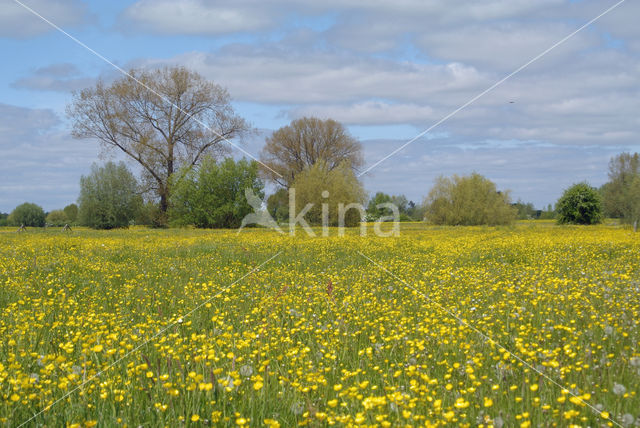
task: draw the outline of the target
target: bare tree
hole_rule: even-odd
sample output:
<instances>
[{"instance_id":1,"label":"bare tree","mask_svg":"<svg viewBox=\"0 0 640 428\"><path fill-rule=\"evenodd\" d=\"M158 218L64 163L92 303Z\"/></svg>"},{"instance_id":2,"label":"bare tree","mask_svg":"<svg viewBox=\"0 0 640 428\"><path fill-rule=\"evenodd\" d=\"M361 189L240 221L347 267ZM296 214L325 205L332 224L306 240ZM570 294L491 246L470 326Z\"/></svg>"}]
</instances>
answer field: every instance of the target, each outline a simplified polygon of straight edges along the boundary
<instances>
[{"instance_id":1,"label":"bare tree","mask_svg":"<svg viewBox=\"0 0 640 428\"><path fill-rule=\"evenodd\" d=\"M206 80L197 73L182 67L173 67L153 70L131 70L128 76L122 78L109 85L99 80L94 87L74 93L74 100L67 107L67 114L73 122L72 135L77 138L94 138L99 140L105 148L121 150L142 167L145 180L160 199L160 208L163 213L167 211L170 189L170 176L182 166L198 164L204 154L221 155L229 150L224 141L238 137L248 130L248 124L235 113L230 103L230 97L225 88Z\"/></svg>"},{"instance_id":2,"label":"bare tree","mask_svg":"<svg viewBox=\"0 0 640 428\"><path fill-rule=\"evenodd\" d=\"M321 160L324 162L329 171L334 169L345 162L355 171L363 165L362 148L360 142L349 134L342 124L332 119L324 120L306 117L293 121L288 125L277 130L266 140L266 144L261 153L261 162L271 169L265 168L261 169L267 178L285 187L289 187L297 174Z\"/></svg>"}]
</instances>

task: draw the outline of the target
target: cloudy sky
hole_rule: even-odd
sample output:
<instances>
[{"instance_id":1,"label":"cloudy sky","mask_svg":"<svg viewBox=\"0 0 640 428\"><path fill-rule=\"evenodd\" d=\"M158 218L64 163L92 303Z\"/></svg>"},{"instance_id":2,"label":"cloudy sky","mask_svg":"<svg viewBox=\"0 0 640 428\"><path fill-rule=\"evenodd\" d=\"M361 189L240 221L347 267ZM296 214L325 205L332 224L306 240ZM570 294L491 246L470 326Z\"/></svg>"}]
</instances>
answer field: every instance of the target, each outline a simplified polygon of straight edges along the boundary
<instances>
[{"instance_id":1,"label":"cloudy sky","mask_svg":"<svg viewBox=\"0 0 640 428\"><path fill-rule=\"evenodd\" d=\"M125 68L181 64L228 88L238 112L260 131L244 148L257 155L263 142L263 136L301 116L331 117L344 123L363 143L367 165L372 165L618 2L607 0L326 0L322 1L282 0L141 0L137 1L19 0L27 6L118 66ZM640 1L627 0L363 176L368 192L383 191L421 201L438 175L481 173L512 192L513 198L533 202L538 208L554 202L566 186L584 179L597 186L605 183L608 158L623 151L640 151L640 25ZM63 207L77 198L79 178L100 158L100 148L95 141L72 139L64 111L73 91L92 85L98 77L107 80L119 77L119 71L12 0L0 0L0 49L4 58L0 72L0 211L7 212L24 200L39 203L47 210Z\"/></svg>"}]
</instances>

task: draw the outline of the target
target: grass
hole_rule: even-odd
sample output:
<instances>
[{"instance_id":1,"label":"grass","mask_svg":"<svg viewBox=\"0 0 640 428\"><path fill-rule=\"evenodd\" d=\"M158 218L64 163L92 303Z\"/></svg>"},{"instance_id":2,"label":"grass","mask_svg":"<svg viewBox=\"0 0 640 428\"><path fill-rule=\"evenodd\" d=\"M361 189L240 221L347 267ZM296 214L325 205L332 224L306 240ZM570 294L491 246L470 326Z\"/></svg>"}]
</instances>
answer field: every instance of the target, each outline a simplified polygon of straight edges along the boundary
<instances>
[{"instance_id":1,"label":"grass","mask_svg":"<svg viewBox=\"0 0 640 428\"><path fill-rule=\"evenodd\" d=\"M58 230L0 231L0 424L6 426L66 426L357 425L545 426L632 425L639 415L640 353L638 346L640 242L629 230L611 225L592 227L561 227L548 223L522 222L511 228L466 227L446 228L404 223L399 238L359 237L354 229L343 237L289 237L265 230L224 231L135 229L103 232L78 229L68 234ZM368 261L360 252L388 270L391 274Z\"/></svg>"}]
</instances>

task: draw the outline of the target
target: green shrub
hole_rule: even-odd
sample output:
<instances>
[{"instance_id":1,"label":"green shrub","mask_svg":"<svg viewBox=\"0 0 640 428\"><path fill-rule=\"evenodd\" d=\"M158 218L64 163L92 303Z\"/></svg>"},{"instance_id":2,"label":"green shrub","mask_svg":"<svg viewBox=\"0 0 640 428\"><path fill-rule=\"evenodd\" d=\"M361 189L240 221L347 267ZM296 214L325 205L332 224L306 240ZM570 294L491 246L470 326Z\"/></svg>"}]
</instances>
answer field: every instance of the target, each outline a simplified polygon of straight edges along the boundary
<instances>
[{"instance_id":1,"label":"green shrub","mask_svg":"<svg viewBox=\"0 0 640 428\"><path fill-rule=\"evenodd\" d=\"M565 190L563 194L556 204L557 220L559 224L596 224L601 222L603 218L601 197L598 191L585 182L578 183Z\"/></svg>"},{"instance_id":2,"label":"green shrub","mask_svg":"<svg viewBox=\"0 0 640 428\"><path fill-rule=\"evenodd\" d=\"M249 189L262 200L264 196L264 185L258 177L258 169L257 162L243 159L237 162L230 157L218 163L212 158L205 158L197 168L183 169L174 175L172 194L170 201L169 218L171 223L178 226L193 225L199 228L236 228L240 226L243 218L253 211L245 196L245 189Z\"/></svg>"},{"instance_id":3,"label":"green shrub","mask_svg":"<svg viewBox=\"0 0 640 428\"><path fill-rule=\"evenodd\" d=\"M45 224L46 218L44 210L39 206L35 204L25 202L14 209L8 218L8 224L15 226L19 226L22 225L32 227L43 227Z\"/></svg>"},{"instance_id":4,"label":"green shrub","mask_svg":"<svg viewBox=\"0 0 640 428\"><path fill-rule=\"evenodd\" d=\"M322 205L327 203L328 226L344 226L351 227L359 225L366 213L355 207L343 210L343 224L340 224L340 203L345 208L351 204L362 207L366 200L366 194L362 185L347 162L344 162L331 170L324 161L320 161L305 169L297 175L289 191L295 191L296 216L309 204L313 206L304 214L304 219L311 225L323 225Z\"/></svg>"},{"instance_id":5,"label":"green shrub","mask_svg":"<svg viewBox=\"0 0 640 428\"><path fill-rule=\"evenodd\" d=\"M53 210L47 215L46 220L46 224L53 226L63 226L68 223L68 218L63 210Z\"/></svg>"},{"instance_id":6,"label":"green shrub","mask_svg":"<svg viewBox=\"0 0 640 428\"><path fill-rule=\"evenodd\" d=\"M511 206L508 192L497 191L495 184L479 174L474 173L469 176L459 176L455 175L451 178L439 177L425 201L426 219L432 223L442 225L500 225L511 224L515 219L518 210Z\"/></svg>"}]
</instances>

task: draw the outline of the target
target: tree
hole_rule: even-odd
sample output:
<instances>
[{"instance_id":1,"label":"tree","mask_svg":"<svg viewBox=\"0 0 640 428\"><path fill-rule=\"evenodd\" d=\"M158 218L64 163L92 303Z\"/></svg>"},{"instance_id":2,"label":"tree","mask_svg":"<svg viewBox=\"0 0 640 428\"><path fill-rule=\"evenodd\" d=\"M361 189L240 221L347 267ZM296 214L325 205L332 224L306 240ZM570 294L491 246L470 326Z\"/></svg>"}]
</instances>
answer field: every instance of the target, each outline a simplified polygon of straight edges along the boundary
<instances>
[{"instance_id":1,"label":"tree","mask_svg":"<svg viewBox=\"0 0 640 428\"><path fill-rule=\"evenodd\" d=\"M231 157L219 162L210 157L206 157L199 167L188 167L179 173L184 177L175 185L171 199L170 218L175 225L186 225L191 224L201 228L236 228L240 226L243 218L253 211L245 194L245 189L249 189L262 200L264 196L264 185L258 176L258 166L257 162L244 159L236 162Z\"/></svg>"},{"instance_id":2,"label":"tree","mask_svg":"<svg viewBox=\"0 0 640 428\"><path fill-rule=\"evenodd\" d=\"M53 226L63 226L68 223L68 218L63 210L54 210L50 211L46 217L46 224Z\"/></svg>"},{"instance_id":3,"label":"tree","mask_svg":"<svg viewBox=\"0 0 640 428\"><path fill-rule=\"evenodd\" d=\"M399 221L413 221L411 214L416 214L417 212L415 204L407 199L404 195L395 195L391 196L381 192L377 192L369 201L367 208L367 216L369 220L377 220L383 217L389 217L393 215L392 211L387 207L377 207L382 204L392 204L397 208L400 215Z\"/></svg>"},{"instance_id":4,"label":"tree","mask_svg":"<svg viewBox=\"0 0 640 428\"><path fill-rule=\"evenodd\" d=\"M601 187L601 192L603 199L603 209L608 216L621 218L626 223L633 224L636 231L637 223L639 219L637 214L640 209L640 195L637 189L637 184L640 179L640 156L637 152L632 155L628 153L623 153L610 159L609 168L609 174L610 181Z\"/></svg>"},{"instance_id":5,"label":"tree","mask_svg":"<svg viewBox=\"0 0 640 428\"><path fill-rule=\"evenodd\" d=\"M425 213L425 209L424 204L417 204L413 201L409 201L407 205L407 215L411 221L420 221L424 220Z\"/></svg>"},{"instance_id":6,"label":"tree","mask_svg":"<svg viewBox=\"0 0 640 428\"><path fill-rule=\"evenodd\" d=\"M78 206L74 203L73 203L64 207L63 212L64 210L64 213L67 218L68 223L72 223L72 224L76 222L78 215Z\"/></svg>"},{"instance_id":7,"label":"tree","mask_svg":"<svg viewBox=\"0 0 640 428\"><path fill-rule=\"evenodd\" d=\"M7 220L9 225L18 226L22 225L32 227L43 227L45 224L46 216L44 210L39 206L35 204L25 202L14 209L9 216Z\"/></svg>"},{"instance_id":8,"label":"tree","mask_svg":"<svg viewBox=\"0 0 640 428\"><path fill-rule=\"evenodd\" d=\"M603 220L601 197L597 190L585 182L573 184L570 188L565 190L563 194L556 204L557 220L559 224L595 224L599 223Z\"/></svg>"},{"instance_id":9,"label":"tree","mask_svg":"<svg viewBox=\"0 0 640 428\"><path fill-rule=\"evenodd\" d=\"M627 192L628 199L631 201L628 211L625 211L625 215L624 219L633 225L634 232L637 232L638 227L638 223L640 220L640 176L636 176L631 183Z\"/></svg>"},{"instance_id":10,"label":"tree","mask_svg":"<svg viewBox=\"0 0 640 428\"><path fill-rule=\"evenodd\" d=\"M267 198L267 210L274 220L280 222L287 220L289 215L289 194L287 189L281 188L277 190Z\"/></svg>"},{"instance_id":11,"label":"tree","mask_svg":"<svg viewBox=\"0 0 640 428\"><path fill-rule=\"evenodd\" d=\"M327 226L340 226L340 203L346 208L350 204L363 205L366 200L366 194L362 185L356 177L349 163L345 161L336 167L332 168L324 161L320 161L307 168L297 175L289 191L295 191L296 216L309 204L313 204L304 217L310 225L323 225L323 204L326 204L327 212ZM364 214L360 209L354 207L344 211L344 226L357 226L361 221Z\"/></svg>"},{"instance_id":12,"label":"tree","mask_svg":"<svg viewBox=\"0 0 640 428\"><path fill-rule=\"evenodd\" d=\"M547 208L541 211L540 214L539 219L543 220L544 219L548 220L557 218L556 217L556 213L552 205L548 204Z\"/></svg>"},{"instance_id":13,"label":"tree","mask_svg":"<svg viewBox=\"0 0 640 428\"><path fill-rule=\"evenodd\" d=\"M130 222L136 218L142 203L142 199L139 193L139 186L136 179L123 162L117 164L108 161L104 166L100 167L95 164L92 167L91 173L87 176L82 176L80 182L80 194L78 199L79 209L78 217L81 224L98 229L109 229L129 226Z\"/></svg>"},{"instance_id":14,"label":"tree","mask_svg":"<svg viewBox=\"0 0 640 428\"><path fill-rule=\"evenodd\" d=\"M360 142L349 134L343 125L331 119L325 120L306 117L293 121L288 125L277 130L266 140L266 144L261 153L261 162L268 167L261 170L267 178L287 188L292 184L298 174L321 160L325 163L325 167L329 172L344 163L355 170L363 165L362 148Z\"/></svg>"},{"instance_id":15,"label":"tree","mask_svg":"<svg viewBox=\"0 0 640 428\"><path fill-rule=\"evenodd\" d=\"M392 197L389 195L382 192L377 192L369 201L367 207L367 215L370 220L376 220L383 216L388 215L387 211L389 211L383 207L378 209L378 205L392 202Z\"/></svg>"},{"instance_id":16,"label":"tree","mask_svg":"<svg viewBox=\"0 0 640 428\"><path fill-rule=\"evenodd\" d=\"M142 167L145 183L159 198L161 211L166 213L170 194L170 177L182 166L196 166L205 154L219 154L227 152L223 142L241 136L248 128L246 122L234 113L228 92L222 87L206 80L198 74L183 67L173 67L149 71L141 70L131 70L130 75L120 79L108 86L100 80L94 87L75 93L73 101L67 108L67 114L73 122L73 136L77 138L94 138L100 141L105 148L120 150Z\"/></svg>"},{"instance_id":17,"label":"tree","mask_svg":"<svg viewBox=\"0 0 640 428\"><path fill-rule=\"evenodd\" d=\"M497 191L495 184L479 174L474 173L469 176L462 176L455 175L451 178L439 177L425 200L426 214L427 220L435 224L458 225L501 225L513 223L516 215L516 209L511 206L508 192Z\"/></svg>"},{"instance_id":18,"label":"tree","mask_svg":"<svg viewBox=\"0 0 640 428\"><path fill-rule=\"evenodd\" d=\"M1 213L0 211L0 227L9 225L8 224L8 220L9 214L7 213Z\"/></svg>"},{"instance_id":19,"label":"tree","mask_svg":"<svg viewBox=\"0 0 640 428\"><path fill-rule=\"evenodd\" d=\"M513 205L517 211L517 218L521 220L534 219L538 217L536 209L532 203L526 203L520 200Z\"/></svg>"}]
</instances>

